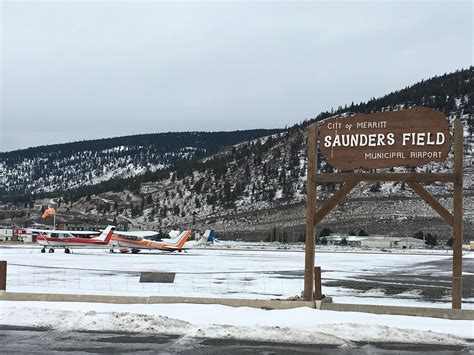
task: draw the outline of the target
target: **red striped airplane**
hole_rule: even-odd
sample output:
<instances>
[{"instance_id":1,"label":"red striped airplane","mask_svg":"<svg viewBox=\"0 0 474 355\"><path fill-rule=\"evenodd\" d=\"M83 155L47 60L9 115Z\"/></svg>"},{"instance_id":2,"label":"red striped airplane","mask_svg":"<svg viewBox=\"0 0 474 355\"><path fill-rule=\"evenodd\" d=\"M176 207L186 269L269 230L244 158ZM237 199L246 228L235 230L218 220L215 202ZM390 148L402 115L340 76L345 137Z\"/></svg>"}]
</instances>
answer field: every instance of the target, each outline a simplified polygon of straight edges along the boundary
<instances>
[{"instance_id":1,"label":"red striped airplane","mask_svg":"<svg viewBox=\"0 0 474 355\"><path fill-rule=\"evenodd\" d=\"M119 247L119 251L123 253L131 252L136 253L143 249L169 251L182 251L185 243L191 235L191 231L184 231L173 239L171 239L166 242L154 241L148 240L137 234L138 232L114 232L110 242L112 253L114 246Z\"/></svg>"},{"instance_id":2,"label":"red striped airplane","mask_svg":"<svg viewBox=\"0 0 474 355\"><path fill-rule=\"evenodd\" d=\"M81 237L77 237L69 231L56 230L44 231L39 235L38 235L36 239L39 244L43 246L41 252L45 253L47 248L49 248L49 252L53 253L55 248L60 247L65 249L65 253L70 253L70 248L75 247L90 247L101 246L103 247L108 245L112 237L115 227L113 226L108 226L99 236L90 238Z\"/></svg>"}]
</instances>

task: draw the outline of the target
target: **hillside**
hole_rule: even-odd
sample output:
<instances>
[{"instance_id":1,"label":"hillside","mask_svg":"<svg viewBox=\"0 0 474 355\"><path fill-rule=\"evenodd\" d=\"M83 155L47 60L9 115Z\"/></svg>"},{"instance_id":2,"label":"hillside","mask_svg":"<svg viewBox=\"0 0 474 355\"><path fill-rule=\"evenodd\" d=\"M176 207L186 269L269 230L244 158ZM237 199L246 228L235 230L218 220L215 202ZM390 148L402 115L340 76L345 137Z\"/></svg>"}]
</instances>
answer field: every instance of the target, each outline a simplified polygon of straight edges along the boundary
<instances>
[{"instance_id":1,"label":"hillside","mask_svg":"<svg viewBox=\"0 0 474 355\"><path fill-rule=\"evenodd\" d=\"M48 192L58 196L64 195L65 191L93 185L98 193L112 188L119 191L128 186L135 186L140 179L157 179L162 171L173 170L182 162L187 162L213 154L223 146L249 140L280 131L262 129L230 132L191 132L147 134L43 146L8 152L0 153L0 171L2 175L0 182L0 200L17 197L19 199Z\"/></svg>"},{"instance_id":2,"label":"hillside","mask_svg":"<svg viewBox=\"0 0 474 355\"><path fill-rule=\"evenodd\" d=\"M444 111L450 123L458 116L464 124L465 152L465 233L468 238L474 238L474 168L473 164L474 126L472 107L474 96L474 69L470 68L430 79L365 103L344 105L282 131L256 135L244 141L227 141L228 145L205 156L211 149L189 153L194 158L190 161L185 151L175 151L174 161L176 169L169 168L172 164L164 160L154 160L155 166L162 164L168 167L165 174L144 180L133 188L118 189L92 194L90 190L82 190L80 194L61 193L55 201L61 203L61 209L65 214L74 212L86 215L100 215L112 220L126 217L142 227L154 229L188 226L202 229L209 224L215 225L219 237L248 238L267 240L304 240L304 205L306 189L306 128L308 124L338 114L366 113L405 108L414 105L424 105ZM402 183L365 183L359 185L346 201L330 214L320 227L340 228L340 232L363 229L373 233L402 233L412 234L421 228L428 228L443 238L449 237L450 229ZM427 188L440 197L442 203L451 208L450 193L453 187L448 184L431 184ZM104 163L99 159L92 163L86 156L79 166L86 167L81 171L91 171L93 180ZM428 164L417 169L421 171L445 171L451 168L451 159L441 164ZM319 187L318 199L322 202L337 188L337 184L326 184ZM137 148L128 157L141 160L142 148ZM326 171L333 170L320 158L320 169ZM83 184L82 180L72 180L77 185ZM186 164L175 164L188 159ZM9 157L10 163L18 158ZM374 210L378 214L374 220Z\"/></svg>"}]
</instances>

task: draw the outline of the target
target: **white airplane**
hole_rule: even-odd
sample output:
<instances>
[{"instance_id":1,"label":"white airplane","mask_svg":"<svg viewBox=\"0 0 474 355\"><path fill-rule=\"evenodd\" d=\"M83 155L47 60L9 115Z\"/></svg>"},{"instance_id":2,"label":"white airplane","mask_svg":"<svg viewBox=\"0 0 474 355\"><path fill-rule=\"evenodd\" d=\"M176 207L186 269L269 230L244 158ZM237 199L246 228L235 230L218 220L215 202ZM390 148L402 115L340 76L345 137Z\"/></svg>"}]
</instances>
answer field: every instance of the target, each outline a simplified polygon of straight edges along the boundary
<instances>
[{"instance_id":1,"label":"white airplane","mask_svg":"<svg viewBox=\"0 0 474 355\"><path fill-rule=\"evenodd\" d=\"M204 234L202 236L198 233L196 233L195 240L187 241L184 246L183 248L185 249L194 248L211 244L213 244L214 240L214 229L209 229L211 230L206 230Z\"/></svg>"},{"instance_id":2,"label":"white airplane","mask_svg":"<svg viewBox=\"0 0 474 355\"><path fill-rule=\"evenodd\" d=\"M89 237L78 237L69 231L57 230L46 230L37 236L36 241L43 246L41 252L45 253L48 247L50 254L54 252L55 248L60 247L65 249L65 253L70 253L70 248L75 247L103 247L109 244L115 228L114 226L107 226L99 236Z\"/></svg>"},{"instance_id":3,"label":"white airplane","mask_svg":"<svg viewBox=\"0 0 474 355\"><path fill-rule=\"evenodd\" d=\"M26 230L33 235L48 234L52 232L63 234L66 233L71 235L75 237L90 238L98 236L101 234L101 231L90 231L68 230L61 230L41 229L27 228ZM114 231L114 233L127 237L132 237L149 238L154 237L159 235L159 232L151 231ZM169 236L173 236L170 234L177 231L171 231ZM179 234L179 230L176 234L177 235Z\"/></svg>"},{"instance_id":4,"label":"white airplane","mask_svg":"<svg viewBox=\"0 0 474 355\"><path fill-rule=\"evenodd\" d=\"M97 236L101 234L101 232L99 231L90 231L68 230L44 229L26 228L26 232L27 231L34 235L45 234L47 234L51 232L66 232L76 237L82 237L84 238Z\"/></svg>"}]
</instances>

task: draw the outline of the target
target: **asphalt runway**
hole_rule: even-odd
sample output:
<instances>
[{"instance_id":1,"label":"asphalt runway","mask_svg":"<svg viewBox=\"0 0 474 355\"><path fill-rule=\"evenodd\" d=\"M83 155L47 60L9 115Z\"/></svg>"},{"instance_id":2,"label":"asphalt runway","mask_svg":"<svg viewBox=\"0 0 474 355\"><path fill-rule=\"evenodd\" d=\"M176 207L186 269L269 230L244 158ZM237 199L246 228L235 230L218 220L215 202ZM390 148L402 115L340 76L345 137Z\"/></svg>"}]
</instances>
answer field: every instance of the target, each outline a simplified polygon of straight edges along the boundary
<instances>
[{"instance_id":1,"label":"asphalt runway","mask_svg":"<svg viewBox=\"0 0 474 355\"><path fill-rule=\"evenodd\" d=\"M94 354L103 353L112 354L125 353L144 354L219 355L225 353L229 355L252 354L273 354L277 355L300 354L334 354L338 355L355 354L417 354L421 353L430 354L465 354L474 353L474 343L464 346L452 346L382 343L354 343L352 347L340 348L329 345L303 345L299 344L244 341L229 339L198 339L175 335L143 334L108 332L71 332L57 331L44 328L38 328L7 326L0 326L0 346L2 354Z\"/></svg>"},{"instance_id":2,"label":"asphalt runway","mask_svg":"<svg viewBox=\"0 0 474 355\"><path fill-rule=\"evenodd\" d=\"M367 291L373 289L382 289L387 297L392 297L415 290L419 291L420 300L431 302L442 302L451 296L452 276L452 259L443 259L426 262L416 263L410 268L402 268L382 273L368 274L361 273L352 278L322 282L324 286L341 287L363 291ZM463 258L463 288L462 293L464 299L474 299L474 258Z\"/></svg>"}]
</instances>

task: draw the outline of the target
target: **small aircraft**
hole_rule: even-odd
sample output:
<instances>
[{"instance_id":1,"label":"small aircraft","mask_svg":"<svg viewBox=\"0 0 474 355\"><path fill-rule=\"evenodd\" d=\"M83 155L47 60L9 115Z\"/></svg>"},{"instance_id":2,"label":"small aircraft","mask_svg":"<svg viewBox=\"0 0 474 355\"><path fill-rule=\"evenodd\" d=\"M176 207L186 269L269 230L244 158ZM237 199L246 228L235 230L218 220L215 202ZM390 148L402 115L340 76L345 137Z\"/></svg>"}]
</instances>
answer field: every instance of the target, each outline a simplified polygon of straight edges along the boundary
<instances>
[{"instance_id":1,"label":"small aircraft","mask_svg":"<svg viewBox=\"0 0 474 355\"><path fill-rule=\"evenodd\" d=\"M30 233L34 235L47 234L51 232L61 233L66 232L70 234L75 237L90 238L95 237L100 235L102 233L99 231L89 231L69 230L41 229L27 228L26 230Z\"/></svg>"},{"instance_id":2,"label":"small aircraft","mask_svg":"<svg viewBox=\"0 0 474 355\"><path fill-rule=\"evenodd\" d=\"M197 232L195 239L196 240L187 241L184 246L183 249L193 248L203 246L205 246L209 244L213 244L214 240L214 229L209 229L211 230L206 230L204 234L201 237Z\"/></svg>"},{"instance_id":3,"label":"small aircraft","mask_svg":"<svg viewBox=\"0 0 474 355\"><path fill-rule=\"evenodd\" d=\"M138 253L143 249L169 251L177 251L181 252L185 243L191 235L191 231L184 231L174 238L167 240L166 242L162 241L153 241L145 239L147 233L152 233L150 232L133 231L131 232L114 232L110 242L111 247L110 251L113 252L115 246L119 247L119 251L123 253L129 253L127 252Z\"/></svg>"},{"instance_id":4,"label":"small aircraft","mask_svg":"<svg viewBox=\"0 0 474 355\"><path fill-rule=\"evenodd\" d=\"M115 227L110 225L104 229L100 235L89 238L85 237L78 237L69 231L57 230L44 230L43 233L39 234L36 239L39 244L43 246L41 252L45 253L47 248L49 248L49 253L54 253L54 247L63 247L66 253L70 253L70 247L87 247L104 246L108 245L112 237Z\"/></svg>"}]
</instances>

